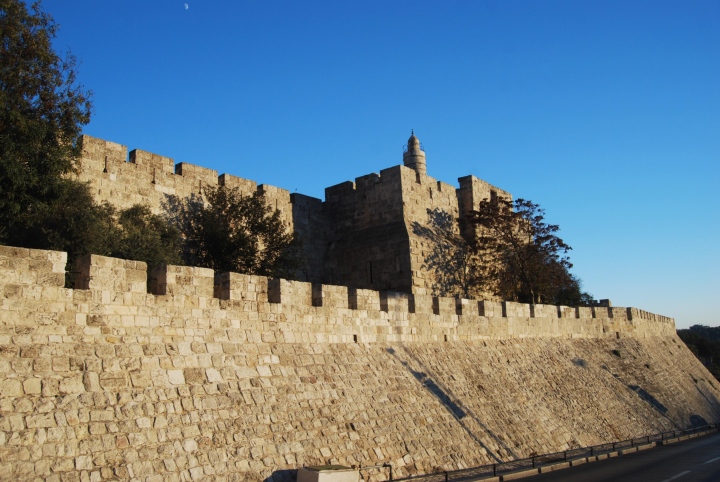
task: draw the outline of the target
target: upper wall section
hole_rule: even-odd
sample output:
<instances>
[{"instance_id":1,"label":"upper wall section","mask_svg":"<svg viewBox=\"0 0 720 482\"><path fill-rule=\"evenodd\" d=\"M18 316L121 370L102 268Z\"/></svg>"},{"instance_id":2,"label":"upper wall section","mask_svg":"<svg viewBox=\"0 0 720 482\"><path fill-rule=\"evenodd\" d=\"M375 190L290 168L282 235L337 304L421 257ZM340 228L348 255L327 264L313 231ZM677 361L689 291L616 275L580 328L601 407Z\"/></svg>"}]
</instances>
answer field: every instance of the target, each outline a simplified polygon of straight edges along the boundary
<instances>
[{"instance_id":1,"label":"upper wall section","mask_svg":"<svg viewBox=\"0 0 720 482\"><path fill-rule=\"evenodd\" d=\"M212 319L227 319L227 310L244 313L243 317L263 328L258 335L284 342L346 343L365 342L435 342L536 337L602 338L674 336L675 320L633 308L606 307L578 308L458 299L366 290L229 273L214 273L211 269L176 266L160 267L151 274L151 294L147 293L147 271L144 263L100 256L90 255L79 260L77 290L61 288L62 274L59 270L66 254L58 252L0 247L0 284L6 300L0 308L4 319L13 320L12 310L26 308L12 300L36 300L41 303L80 298L103 304L111 312L145 313L135 321L145 323L154 310L170 306L186 309L201 309ZM117 311L115 305L135 308Z\"/></svg>"},{"instance_id":2,"label":"upper wall section","mask_svg":"<svg viewBox=\"0 0 720 482\"><path fill-rule=\"evenodd\" d=\"M454 219L478 205L481 199L511 195L472 176L461 178L459 188L436 180L425 173L403 166L396 166L327 188L324 201L253 181L187 163L175 163L173 159L137 149L129 152L126 146L85 135L81 137L82 154L76 176L82 181L89 182L93 196L99 201L106 201L122 209L138 204L146 205L155 213L162 212L171 195L183 198L201 195L205 187L223 185L239 189L244 194L261 193L271 207L278 210L285 225L304 240L306 266L296 274L300 279L362 288L424 294L432 293L433 275L423 265L431 248L427 240L417 235L418 227L427 227L431 222L430 211L441 211Z\"/></svg>"},{"instance_id":3,"label":"upper wall section","mask_svg":"<svg viewBox=\"0 0 720 482\"><path fill-rule=\"evenodd\" d=\"M458 178L460 188L458 191L458 197L460 213L465 214L470 211L477 209L481 201L486 200L492 200L500 198L512 200L512 195L508 192L501 189L471 175Z\"/></svg>"},{"instance_id":4,"label":"upper wall section","mask_svg":"<svg viewBox=\"0 0 720 482\"><path fill-rule=\"evenodd\" d=\"M128 208L135 204L147 205L155 213L161 212L168 195L175 195L182 198L200 194L204 186L213 186L224 185L237 188L244 194L248 195L258 192L262 193L270 205L280 211L283 220L289 228L293 226L292 206L289 191L273 186L258 184L254 181L241 178L228 174L218 175L217 171L188 163L175 164L173 159L137 149L129 152L126 146L85 135L80 138L82 152L77 177L82 181L89 182L95 199L99 201L106 201L119 208Z\"/></svg>"}]
</instances>

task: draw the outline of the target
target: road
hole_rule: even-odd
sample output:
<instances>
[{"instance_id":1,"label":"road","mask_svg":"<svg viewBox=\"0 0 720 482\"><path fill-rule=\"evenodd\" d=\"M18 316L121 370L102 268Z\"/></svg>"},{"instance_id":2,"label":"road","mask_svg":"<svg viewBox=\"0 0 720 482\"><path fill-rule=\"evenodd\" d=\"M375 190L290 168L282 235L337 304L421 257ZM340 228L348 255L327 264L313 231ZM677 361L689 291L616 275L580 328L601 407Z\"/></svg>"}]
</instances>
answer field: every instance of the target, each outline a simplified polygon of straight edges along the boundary
<instances>
[{"instance_id":1,"label":"road","mask_svg":"<svg viewBox=\"0 0 720 482\"><path fill-rule=\"evenodd\" d=\"M715 482L720 481L720 433L713 434L665 446L661 446L647 450L535 476L524 480L535 482L606 482Z\"/></svg>"}]
</instances>

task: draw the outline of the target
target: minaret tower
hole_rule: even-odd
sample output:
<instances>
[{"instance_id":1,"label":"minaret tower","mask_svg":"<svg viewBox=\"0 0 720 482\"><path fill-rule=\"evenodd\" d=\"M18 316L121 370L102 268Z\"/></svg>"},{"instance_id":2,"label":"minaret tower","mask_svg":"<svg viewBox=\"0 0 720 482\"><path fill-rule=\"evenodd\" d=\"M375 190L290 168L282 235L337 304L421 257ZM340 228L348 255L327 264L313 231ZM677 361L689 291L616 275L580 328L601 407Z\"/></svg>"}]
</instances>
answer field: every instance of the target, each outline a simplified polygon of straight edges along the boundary
<instances>
[{"instance_id":1,"label":"minaret tower","mask_svg":"<svg viewBox=\"0 0 720 482\"><path fill-rule=\"evenodd\" d=\"M403 162L405 166L411 168L424 175L427 175L426 166L426 157L419 140L414 134L414 131L411 131L411 135L408 141L407 146L403 154Z\"/></svg>"}]
</instances>

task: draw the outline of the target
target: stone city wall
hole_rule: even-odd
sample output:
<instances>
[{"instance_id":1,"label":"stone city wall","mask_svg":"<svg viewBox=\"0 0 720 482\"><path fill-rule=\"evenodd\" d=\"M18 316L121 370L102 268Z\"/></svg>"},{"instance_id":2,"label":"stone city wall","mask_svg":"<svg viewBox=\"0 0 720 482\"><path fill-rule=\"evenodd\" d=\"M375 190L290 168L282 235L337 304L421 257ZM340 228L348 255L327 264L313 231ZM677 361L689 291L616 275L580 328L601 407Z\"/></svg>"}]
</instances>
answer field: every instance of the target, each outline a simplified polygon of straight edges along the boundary
<instances>
[{"instance_id":1,"label":"stone city wall","mask_svg":"<svg viewBox=\"0 0 720 482\"><path fill-rule=\"evenodd\" d=\"M176 165L173 159L137 149L132 150L129 154L126 146L85 135L79 141L82 147L82 152L78 167L77 179L90 183L93 196L99 202L105 201L123 210L137 204L147 205L155 213L162 212L168 195L173 195L183 198L201 194L202 187L224 185L240 189L241 194L250 195L258 192L263 193L271 206L280 210L287 225L292 226L292 211L289 191L227 174L218 175L217 171L207 168L183 162Z\"/></svg>"},{"instance_id":2,"label":"stone city wall","mask_svg":"<svg viewBox=\"0 0 720 482\"><path fill-rule=\"evenodd\" d=\"M617 440L720 419L718 384L674 334L674 320L630 308L577 309L414 296L279 280L179 266L157 269L148 277L144 263L96 256L80 259L75 290L64 288L65 253L0 246L0 480L128 480L149 482L192 480L293 480L297 467L327 463L364 466L392 462L396 476L460 468ZM376 471L369 480L385 480L388 474Z\"/></svg>"},{"instance_id":3,"label":"stone city wall","mask_svg":"<svg viewBox=\"0 0 720 482\"><path fill-rule=\"evenodd\" d=\"M325 201L227 174L218 175L217 171L186 163L175 164L173 159L137 149L130 151L123 145L85 135L81 137L82 153L76 177L90 184L93 197L100 202L105 201L123 210L136 204L146 205L155 213L163 212L171 195L183 198L200 195L204 187L221 185L238 188L245 195L261 193L270 206L279 210L283 221L289 230L295 231L303 240L307 264L298 276L302 280L362 288L424 294L433 293L434 275L425 265L426 256L433 250L432 242L417 229L431 225L431 212L440 211L456 218L477 207L481 200L497 196L511 198L510 194L473 176L459 178L459 188L402 165L393 167L329 187L325 191Z\"/></svg>"}]
</instances>

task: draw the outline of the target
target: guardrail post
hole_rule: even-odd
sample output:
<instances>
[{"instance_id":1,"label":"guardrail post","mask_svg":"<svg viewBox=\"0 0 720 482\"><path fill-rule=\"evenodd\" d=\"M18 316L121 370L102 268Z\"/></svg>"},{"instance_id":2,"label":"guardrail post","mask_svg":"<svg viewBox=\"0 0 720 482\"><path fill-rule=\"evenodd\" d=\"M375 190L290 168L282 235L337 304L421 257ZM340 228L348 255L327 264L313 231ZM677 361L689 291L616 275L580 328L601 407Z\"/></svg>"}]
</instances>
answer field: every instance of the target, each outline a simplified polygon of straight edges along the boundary
<instances>
[{"instance_id":1,"label":"guardrail post","mask_svg":"<svg viewBox=\"0 0 720 482\"><path fill-rule=\"evenodd\" d=\"M594 447L591 447L590 450L591 457L592 456L594 455L593 450L594 452Z\"/></svg>"},{"instance_id":2,"label":"guardrail post","mask_svg":"<svg viewBox=\"0 0 720 482\"><path fill-rule=\"evenodd\" d=\"M565 451L564 454L564 461L567 461L567 451Z\"/></svg>"},{"instance_id":3,"label":"guardrail post","mask_svg":"<svg viewBox=\"0 0 720 482\"><path fill-rule=\"evenodd\" d=\"M497 468L496 464L493 464L493 476L496 476L497 474Z\"/></svg>"},{"instance_id":4,"label":"guardrail post","mask_svg":"<svg viewBox=\"0 0 720 482\"><path fill-rule=\"evenodd\" d=\"M447 471L443 472L445 473L445 482L448 482L449 478L449 475Z\"/></svg>"},{"instance_id":5,"label":"guardrail post","mask_svg":"<svg viewBox=\"0 0 720 482\"><path fill-rule=\"evenodd\" d=\"M392 481L393 481L392 463L386 463L381 466L384 467L389 468L389 480Z\"/></svg>"},{"instance_id":6,"label":"guardrail post","mask_svg":"<svg viewBox=\"0 0 720 482\"><path fill-rule=\"evenodd\" d=\"M536 468L535 462L535 458L533 455L532 460L532 467L535 468Z\"/></svg>"}]
</instances>

